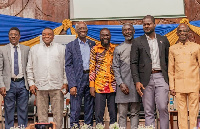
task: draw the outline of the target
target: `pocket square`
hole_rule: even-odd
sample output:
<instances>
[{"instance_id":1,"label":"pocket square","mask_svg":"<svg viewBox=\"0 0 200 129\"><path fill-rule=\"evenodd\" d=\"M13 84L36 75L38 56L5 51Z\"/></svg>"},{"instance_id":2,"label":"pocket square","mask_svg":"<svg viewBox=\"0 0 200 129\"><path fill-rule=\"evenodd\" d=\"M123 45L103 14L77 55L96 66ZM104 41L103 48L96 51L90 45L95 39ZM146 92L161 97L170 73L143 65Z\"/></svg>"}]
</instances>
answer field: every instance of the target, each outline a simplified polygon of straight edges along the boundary
<instances>
[{"instance_id":1,"label":"pocket square","mask_svg":"<svg viewBox=\"0 0 200 129\"><path fill-rule=\"evenodd\" d=\"M163 43L161 40L160 43Z\"/></svg>"}]
</instances>

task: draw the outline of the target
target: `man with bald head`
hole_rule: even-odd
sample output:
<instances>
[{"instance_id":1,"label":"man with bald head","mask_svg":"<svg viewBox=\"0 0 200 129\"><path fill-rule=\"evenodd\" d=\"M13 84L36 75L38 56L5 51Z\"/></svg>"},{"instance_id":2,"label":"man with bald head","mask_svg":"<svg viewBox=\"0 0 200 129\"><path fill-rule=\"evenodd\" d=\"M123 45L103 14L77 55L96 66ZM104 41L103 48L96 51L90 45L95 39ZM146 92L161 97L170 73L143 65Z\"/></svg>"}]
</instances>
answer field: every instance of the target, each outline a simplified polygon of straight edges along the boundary
<instances>
[{"instance_id":1,"label":"man with bald head","mask_svg":"<svg viewBox=\"0 0 200 129\"><path fill-rule=\"evenodd\" d=\"M70 92L70 102L71 100L70 107L71 114L70 117L70 125L72 128L75 124L79 125L79 118L81 109L82 99L84 96L84 123L92 125L93 123L93 115L94 99L95 98L90 95L89 80L89 70L90 54L90 50L94 45L95 47L95 42L90 40L86 38L88 30L87 26L85 22L78 22L75 28L78 35L78 38L71 42L67 44L66 48L66 52L65 59L66 60L65 65L66 74L68 79L68 84Z\"/></svg>"},{"instance_id":2,"label":"man with bald head","mask_svg":"<svg viewBox=\"0 0 200 129\"><path fill-rule=\"evenodd\" d=\"M177 34L179 38L178 43L170 47L169 52L169 69L168 73L169 75L169 79L170 91L171 95L176 96L178 112L178 116L179 122L178 124L180 129L188 129L188 111L187 107L189 107L189 109L190 129L192 129L197 126L197 118L199 110L199 91L200 79L199 75L200 59L200 45L197 44L188 40L189 28L186 24L180 24L177 29Z\"/></svg>"},{"instance_id":3,"label":"man with bald head","mask_svg":"<svg viewBox=\"0 0 200 129\"><path fill-rule=\"evenodd\" d=\"M130 66L130 54L132 43L134 39L134 35L135 31L133 25L129 23L127 23L123 25L122 29L122 33L125 38L125 41L115 48L114 53L113 59L113 63L112 65L115 77L117 84L117 89L116 94L115 101L118 105L119 120L118 121L120 127L125 127L126 129L128 108L130 108L130 113L131 129L134 129L138 127L139 119L139 113L140 109L139 96L137 92L132 78Z\"/></svg>"}]
</instances>

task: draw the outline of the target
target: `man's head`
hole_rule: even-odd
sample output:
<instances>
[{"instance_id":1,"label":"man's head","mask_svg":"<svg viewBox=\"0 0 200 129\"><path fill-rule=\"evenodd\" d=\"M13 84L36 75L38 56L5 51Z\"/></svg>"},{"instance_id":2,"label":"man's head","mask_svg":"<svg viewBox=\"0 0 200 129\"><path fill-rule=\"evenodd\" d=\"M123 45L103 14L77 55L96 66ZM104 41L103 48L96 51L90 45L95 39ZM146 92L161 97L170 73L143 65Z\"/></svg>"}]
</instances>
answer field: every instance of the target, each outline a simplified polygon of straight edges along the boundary
<instances>
[{"instance_id":1,"label":"man's head","mask_svg":"<svg viewBox=\"0 0 200 129\"><path fill-rule=\"evenodd\" d=\"M133 39L135 31L133 25L129 23L125 23L122 28L122 33L125 38L125 41L131 41Z\"/></svg>"},{"instance_id":2,"label":"man's head","mask_svg":"<svg viewBox=\"0 0 200 129\"><path fill-rule=\"evenodd\" d=\"M177 30L177 34L179 38L179 41L183 43L186 43L184 42L188 41L188 35L189 37L188 33L189 35L189 30L190 30L188 26L189 25L187 25L183 23L182 23L178 26Z\"/></svg>"},{"instance_id":3,"label":"man's head","mask_svg":"<svg viewBox=\"0 0 200 129\"><path fill-rule=\"evenodd\" d=\"M148 35L152 33L153 32L155 32L155 28L156 26L154 17L150 15L148 15L144 17L143 20L143 29L146 35L147 34Z\"/></svg>"},{"instance_id":4,"label":"man's head","mask_svg":"<svg viewBox=\"0 0 200 129\"><path fill-rule=\"evenodd\" d=\"M101 45L105 47L108 47L110 45L110 41L111 37L110 30L108 28L105 28L101 29L100 33L100 37Z\"/></svg>"},{"instance_id":5,"label":"man's head","mask_svg":"<svg viewBox=\"0 0 200 129\"><path fill-rule=\"evenodd\" d=\"M19 43L20 37L20 31L17 27L13 27L11 28L10 29L8 34L9 36L9 40L11 44L16 45Z\"/></svg>"},{"instance_id":6,"label":"man's head","mask_svg":"<svg viewBox=\"0 0 200 129\"><path fill-rule=\"evenodd\" d=\"M45 46L49 46L52 41L53 41L54 37L54 32L50 27L49 29L48 27L44 29L42 33L42 38L43 42L47 45Z\"/></svg>"},{"instance_id":7,"label":"man's head","mask_svg":"<svg viewBox=\"0 0 200 129\"><path fill-rule=\"evenodd\" d=\"M76 33L78 34L78 38L81 39L82 39L86 38L88 30L87 25L85 22L78 22L75 27Z\"/></svg>"}]
</instances>

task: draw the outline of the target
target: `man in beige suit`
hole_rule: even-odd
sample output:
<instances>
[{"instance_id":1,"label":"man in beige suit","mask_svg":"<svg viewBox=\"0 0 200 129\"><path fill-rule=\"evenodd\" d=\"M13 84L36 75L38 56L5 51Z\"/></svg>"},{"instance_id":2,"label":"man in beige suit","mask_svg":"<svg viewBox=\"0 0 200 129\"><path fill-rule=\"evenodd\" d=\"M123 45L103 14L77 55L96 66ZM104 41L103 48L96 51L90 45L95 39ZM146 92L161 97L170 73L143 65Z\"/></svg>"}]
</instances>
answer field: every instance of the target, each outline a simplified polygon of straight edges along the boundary
<instances>
[{"instance_id":1,"label":"man in beige suit","mask_svg":"<svg viewBox=\"0 0 200 129\"><path fill-rule=\"evenodd\" d=\"M188 129L188 113L187 115L188 110L187 107L189 107L189 109L190 129L193 129L197 124L197 119L199 108L199 86L200 82L199 77L200 55L200 45L197 44L188 40L189 27L185 24L180 24L177 29L177 34L179 38L179 42L176 44L170 47L169 52L169 70L168 68L169 79L170 91L171 95L176 96L178 112L178 116L179 122L178 124L180 129Z\"/></svg>"},{"instance_id":2,"label":"man in beige suit","mask_svg":"<svg viewBox=\"0 0 200 129\"><path fill-rule=\"evenodd\" d=\"M2 46L0 48L0 92L3 97L4 97L5 117L5 129L9 129L14 126L14 120L15 104L17 107L18 125L22 125L26 127L28 122L28 107L29 91L28 93L29 88L27 83L26 68L27 63L28 59L29 48L30 47L19 44L20 34L20 30L16 27L12 27L9 31L8 35L9 37L10 42L8 45Z\"/></svg>"}]
</instances>

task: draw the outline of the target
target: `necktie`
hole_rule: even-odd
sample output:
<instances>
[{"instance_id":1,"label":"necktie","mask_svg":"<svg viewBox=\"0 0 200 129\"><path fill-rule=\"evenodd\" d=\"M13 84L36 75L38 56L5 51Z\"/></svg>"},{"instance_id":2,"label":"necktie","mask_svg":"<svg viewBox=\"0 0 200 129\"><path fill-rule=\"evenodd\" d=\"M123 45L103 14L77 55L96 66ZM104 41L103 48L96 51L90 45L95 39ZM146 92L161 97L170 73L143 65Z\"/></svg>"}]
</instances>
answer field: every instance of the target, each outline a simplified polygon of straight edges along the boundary
<instances>
[{"instance_id":1,"label":"necktie","mask_svg":"<svg viewBox=\"0 0 200 129\"><path fill-rule=\"evenodd\" d=\"M19 73L18 58L17 46L14 46L15 50L14 55L14 74L17 76Z\"/></svg>"}]
</instances>

